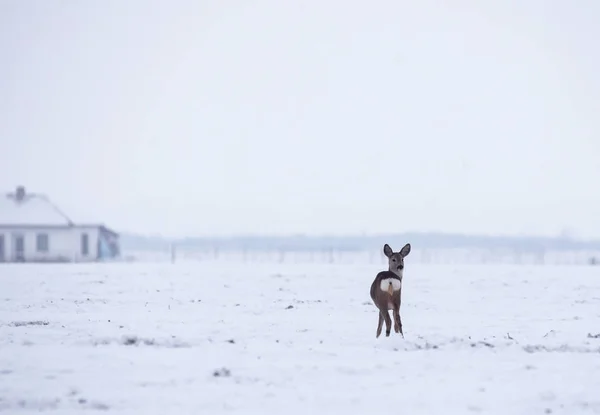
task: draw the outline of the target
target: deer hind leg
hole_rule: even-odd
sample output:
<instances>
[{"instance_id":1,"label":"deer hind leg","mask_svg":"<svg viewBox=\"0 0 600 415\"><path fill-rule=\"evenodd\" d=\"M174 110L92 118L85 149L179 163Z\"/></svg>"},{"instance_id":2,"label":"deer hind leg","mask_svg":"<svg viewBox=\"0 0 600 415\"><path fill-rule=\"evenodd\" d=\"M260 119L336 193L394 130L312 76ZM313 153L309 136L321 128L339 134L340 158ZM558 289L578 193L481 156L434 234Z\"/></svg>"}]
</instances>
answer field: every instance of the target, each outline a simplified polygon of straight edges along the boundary
<instances>
[{"instance_id":1,"label":"deer hind leg","mask_svg":"<svg viewBox=\"0 0 600 415\"><path fill-rule=\"evenodd\" d=\"M394 319L394 329L396 333L400 333L404 338L403 334L402 325L400 314L399 311L399 307L394 307L393 313Z\"/></svg>"},{"instance_id":2,"label":"deer hind leg","mask_svg":"<svg viewBox=\"0 0 600 415\"><path fill-rule=\"evenodd\" d=\"M383 323L384 319L381 311L379 311L379 317L378 324L377 328L376 337L377 338L381 335Z\"/></svg>"},{"instance_id":3,"label":"deer hind leg","mask_svg":"<svg viewBox=\"0 0 600 415\"><path fill-rule=\"evenodd\" d=\"M382 311L386 326L386 337L388 337L390 336L391 328L392 321L387 310L385 310L385 312Z\"/></svg>"}]
</instances>

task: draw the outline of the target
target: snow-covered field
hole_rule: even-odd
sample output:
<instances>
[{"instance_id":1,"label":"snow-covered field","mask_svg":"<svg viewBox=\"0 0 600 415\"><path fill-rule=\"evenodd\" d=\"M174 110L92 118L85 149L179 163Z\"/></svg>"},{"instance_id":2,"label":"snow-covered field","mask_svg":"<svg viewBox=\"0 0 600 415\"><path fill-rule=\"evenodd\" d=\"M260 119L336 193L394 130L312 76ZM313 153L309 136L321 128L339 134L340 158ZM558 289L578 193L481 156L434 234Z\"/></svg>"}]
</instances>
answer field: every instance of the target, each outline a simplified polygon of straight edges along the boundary
<instances>
[{"instance_id":1,"label":"snow-covered field","mask_svg":"<svg viewBox=\"0 0 600 415\"><path fill-rule=\"evenodd\" d=\"M0 412L31 413L41 410L75 414L94 410L134 414L375 414L563 414L600 413L600 273L598 268L579 266L497 266L424 265L411 263L407 257L401 312L405 339L394 333L376 339L377 313L369 298L369 286L380 264L326 264L193 262L74 265L0 265Z\"/></svg>"}]
</instances>

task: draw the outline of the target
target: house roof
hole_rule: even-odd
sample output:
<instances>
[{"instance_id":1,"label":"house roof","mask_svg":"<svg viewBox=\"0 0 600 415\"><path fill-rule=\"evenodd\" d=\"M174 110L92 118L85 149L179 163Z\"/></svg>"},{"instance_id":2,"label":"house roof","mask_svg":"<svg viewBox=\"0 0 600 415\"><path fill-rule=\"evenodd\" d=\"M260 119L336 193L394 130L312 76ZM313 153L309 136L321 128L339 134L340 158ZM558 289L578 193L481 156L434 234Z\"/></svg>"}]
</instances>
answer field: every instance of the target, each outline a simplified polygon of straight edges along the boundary
<instances>
[{"instance_id":1,"label":"house roof","mask_svg":"<svg viewBox=\"0 0 600 415\"><path fill-rule=\"evenodd\" d=\"M84 225L74 224L69 217L65 214L55 205L51 201L48 197L42 194L32 193L26 193L24 187L17 187L16 191L4 194L0 194L0 227L40 227L49 228L78 226L79 227L100 227L109 232L115 233L102 225L94 225L86 224Z\"/></svg>"}]
</instances>

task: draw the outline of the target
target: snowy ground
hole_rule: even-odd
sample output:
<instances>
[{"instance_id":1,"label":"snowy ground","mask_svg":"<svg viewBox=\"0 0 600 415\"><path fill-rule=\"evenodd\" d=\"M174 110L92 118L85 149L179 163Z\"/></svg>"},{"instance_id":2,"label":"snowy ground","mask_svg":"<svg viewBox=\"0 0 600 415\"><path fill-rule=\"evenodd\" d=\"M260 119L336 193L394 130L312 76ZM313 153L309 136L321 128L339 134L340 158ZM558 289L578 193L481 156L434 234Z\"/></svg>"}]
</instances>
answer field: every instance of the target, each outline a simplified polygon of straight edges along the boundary
<instances>
[{"instance_id":1,"label":"snowy ground","mask_svg":"<svg viewBox=\"0 0 600 415\"><path fill-rule=\"evenodd\" d=\"M41 410L72 414L93 411L136 414L350 414L394 413L411 414L563 414L600 413L600 302L600 274L595 267L418 265L407 259L402 310L405 339L396 334L376 339L377 311L368 298L369 285L380 265L338 264L212 263L208 262L80 265L0 265L0 412L31 413Z\"/></svg>"}]
</instances>

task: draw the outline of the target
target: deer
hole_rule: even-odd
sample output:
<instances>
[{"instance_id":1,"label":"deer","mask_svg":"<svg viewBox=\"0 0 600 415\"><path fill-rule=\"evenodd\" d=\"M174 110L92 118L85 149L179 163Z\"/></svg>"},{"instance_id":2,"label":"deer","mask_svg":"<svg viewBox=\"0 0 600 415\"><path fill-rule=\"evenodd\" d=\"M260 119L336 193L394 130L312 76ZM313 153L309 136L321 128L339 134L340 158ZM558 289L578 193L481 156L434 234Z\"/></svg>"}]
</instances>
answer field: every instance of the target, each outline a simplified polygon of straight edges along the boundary
<instances>
[{"instance_id":1,"label":"deer","mask_svg":"<svg viewBox=\"0 0 600 415\"><path fill-rule=\"evenodd\" d=\"M404 339L400 314L402 283L404 268L404 258L411 252L411 246L409 242L398 252L393 252L392 248L386 243L383 248L383 253L388 259L388 270L379 272L372 283L370 290L370 295L373 302L379 311L379 317L376 335L376 339L381 335L383 323L385 320L386 328L386 337L390 337L391 327L391 320L389 314L389 310L393 310L394 326L395 333L400 333Z\"/></svg>"}]
</instances>

